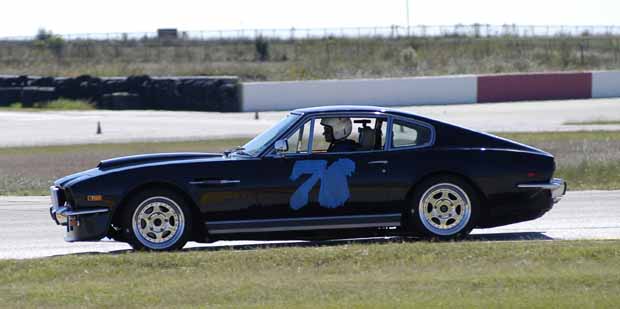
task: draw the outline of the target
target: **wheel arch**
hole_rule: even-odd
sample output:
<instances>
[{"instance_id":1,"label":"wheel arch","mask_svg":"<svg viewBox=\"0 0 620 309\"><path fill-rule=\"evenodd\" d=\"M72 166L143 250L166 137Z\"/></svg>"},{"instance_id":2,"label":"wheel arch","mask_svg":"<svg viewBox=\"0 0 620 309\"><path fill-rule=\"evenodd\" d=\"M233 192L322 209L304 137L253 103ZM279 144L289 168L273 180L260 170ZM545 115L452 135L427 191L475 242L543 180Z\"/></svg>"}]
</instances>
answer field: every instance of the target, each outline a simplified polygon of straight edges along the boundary
<instances>
[{"instance_id":1,"label":"wheel arch","mask_svg":"<svg viewBox=\"0 0 620 309\"><path fill-rule=\"evenodd\" d=\"M123 210L129 200L138 193L146 190L159 189L172 191L182 197L191 210L193 219L198 221L193 224L192 239L201 236L202 231L197 227L200 227L201 215L198 207L189 194L178 186L169 182L157 181L151 181L136 186L125 193L118 203L112 218L112 223L119 224L122 216Z\"/></svg>"},{"instance_id":2,"label":"wheel arch","mask_svg":"<svg viewBox=\"0 0 620 309\"><path fill-rule=\"evenodd\" d=\"M482 210L484 211L487 199L486 195L484 193L480 188L471 178L466 175L462 173L451 171L434 171L423 176L416 180L407 193L406 198L406 202L410 203L416 188L422 183L427 180L435 177L444 176L450 176L459 178L463 180L474 189L479 199L480 204ZM406 211L408 207L406 204L403 211Z\"/></svg>"},{"instance_id":3,"label":"wheel arch","mask_svg":"<svg viewBox=\"0 0 620 309\"><path fill-rule=\"evenodd\" d=\"M410 229L410 215L409 208L413 198L416 188L421 184L429 179L437 177L446 176L459 178L468 184L474 191L478 198L480 209L480 215L479 220L487 216L488 210L487 197L477 184L469 177L462 173L444 170L430 172L416 180L407 193L404 205L403 204L401 224L406 229Z\"/></svg>"}]
</instances>

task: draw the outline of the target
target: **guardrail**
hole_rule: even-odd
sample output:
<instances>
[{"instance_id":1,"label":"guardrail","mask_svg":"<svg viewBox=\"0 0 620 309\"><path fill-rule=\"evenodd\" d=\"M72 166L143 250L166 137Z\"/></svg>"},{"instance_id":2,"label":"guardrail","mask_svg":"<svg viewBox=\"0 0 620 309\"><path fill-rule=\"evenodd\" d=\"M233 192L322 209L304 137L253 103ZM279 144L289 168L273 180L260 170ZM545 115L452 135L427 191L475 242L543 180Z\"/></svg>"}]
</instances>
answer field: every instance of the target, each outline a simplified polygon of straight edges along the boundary
<instances>
[{"instance_id":1,"label":"guardrail","mask_svg":"<svg viewBox=\"0 0 620 309\"><path fill-rule=\"evenodd\" d=\"M294 28L244 29L188 30L178 30L178 39L199 40L229 40L248 39L253 40L259 37L274 39L302 39L335 37L348 38L381 37L385 38L414 36L419 37L454 36L482 37L501 36L530 37L579 36L620 35L620 25L524 25L506 24L502 25L476 24L468 25L459 24L455 25L421 25L407 26L399 25L368 27L311 28ZM158 32L124 32L57 34L56 35L66 40L138 40L159 39ZM27 41L36 39L35 35L30 36L17 36L1 37L0 41Z\"/></svg>"}]
</instances>

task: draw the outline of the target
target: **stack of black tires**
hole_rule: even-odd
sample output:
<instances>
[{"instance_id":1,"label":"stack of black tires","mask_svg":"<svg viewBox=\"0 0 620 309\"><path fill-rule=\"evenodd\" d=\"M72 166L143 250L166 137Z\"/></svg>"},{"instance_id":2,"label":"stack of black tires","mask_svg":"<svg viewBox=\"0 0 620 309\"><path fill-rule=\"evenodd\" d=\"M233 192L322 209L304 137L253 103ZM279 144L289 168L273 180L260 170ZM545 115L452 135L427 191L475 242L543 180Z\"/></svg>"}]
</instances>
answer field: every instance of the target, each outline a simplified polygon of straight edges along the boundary
<instances>
[{"instance_id":1,"label":"stack of black tires","mask_svg":"<svg viewBox=\"0 0 620 309\"><path fill-rule=\"evenodd\" d=\"M184 110L193 111L210 111L233 112L240 111L241 107L238 78L225 76L156 77L145 75L122 77L97 77L86 75L68 78L62 77L11 76L0 76L0 106L7 106L20 101L23 107L29 107L38 102L46 102L61 98L92 101L97 108L121 110L130 109Z\"/></svg>"}]
</instances>

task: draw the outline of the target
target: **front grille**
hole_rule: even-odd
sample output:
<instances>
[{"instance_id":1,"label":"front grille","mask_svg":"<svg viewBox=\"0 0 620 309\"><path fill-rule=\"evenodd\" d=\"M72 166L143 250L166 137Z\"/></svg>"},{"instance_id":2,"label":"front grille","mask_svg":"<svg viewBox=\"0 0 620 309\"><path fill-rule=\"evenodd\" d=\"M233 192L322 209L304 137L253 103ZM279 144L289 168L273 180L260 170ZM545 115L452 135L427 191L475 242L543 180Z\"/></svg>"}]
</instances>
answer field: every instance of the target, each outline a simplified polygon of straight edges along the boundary
<instances>
[{"instance_id":1,"label":"front grille","mask_svg":"<svg viewBox=\"0 0 620 309\"><path fill-rule=\"evenodd\" d=\"M50 193L51 201L53 206L62 206L64 205L66 201L65 196L63 191L60 187L56 186L52 186L51 188L50 186Z\"/></svg>"}]
</instances>

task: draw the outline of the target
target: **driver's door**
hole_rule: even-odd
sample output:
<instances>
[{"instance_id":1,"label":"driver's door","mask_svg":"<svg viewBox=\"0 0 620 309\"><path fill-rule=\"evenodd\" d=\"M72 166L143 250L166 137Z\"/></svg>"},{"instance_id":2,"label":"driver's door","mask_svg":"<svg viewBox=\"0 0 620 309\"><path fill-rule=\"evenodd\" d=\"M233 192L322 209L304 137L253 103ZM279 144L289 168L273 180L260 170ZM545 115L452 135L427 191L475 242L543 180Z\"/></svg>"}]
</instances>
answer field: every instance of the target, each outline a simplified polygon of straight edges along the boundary
<instances>
[{"instance_id":1,"label":"driver's door","mask_svg":"<svg viewBox=\"0 0 620 309\"><path fill-rule=\"evenodd\" d=\"M261 159L260 166L256 171L265 177L259 188L257 203L261 218L271 219L269 226L285 230L346 228L397 225L401 222L398 206L388 202L386 186L390 183L388 179L389 175L388 152L379 145L379 149L341 153L328 153L319 145L322 137L319 118L309 120L287 139L288 151L273 152ZM370 118L377 116L366 116Z\"/></svg>"}]
</instances>

